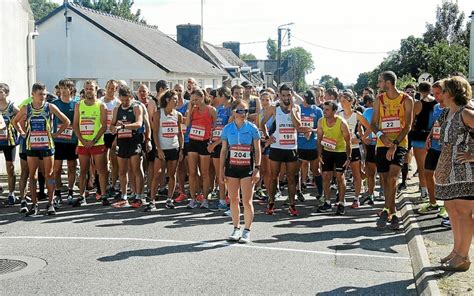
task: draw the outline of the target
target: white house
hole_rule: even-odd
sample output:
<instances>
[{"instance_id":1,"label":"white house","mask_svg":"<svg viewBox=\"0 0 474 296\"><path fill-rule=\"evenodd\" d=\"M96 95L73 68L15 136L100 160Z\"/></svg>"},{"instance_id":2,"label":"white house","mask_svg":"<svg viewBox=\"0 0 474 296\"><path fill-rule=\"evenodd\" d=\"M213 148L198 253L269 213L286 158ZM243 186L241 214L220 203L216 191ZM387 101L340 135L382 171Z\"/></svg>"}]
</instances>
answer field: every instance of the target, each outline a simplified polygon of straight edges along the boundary
<instances>
[{"instance_id":1,"label":"white house","mask_svg":"<svg viewBox=\"0 0 474 296\"><path fill-rule=\"evenodd\" d=\"M141 82L149 85L150 90L154 91L156 82L162 79L168 81L170 85L177 83L185 83L187 78L192 77L203 87L209 86L216 88L221 85L225 72L179 44L156 28L66 2L37 23L39 35L36 42L37 60L37 72L38 80L44 82L48 88L54 87L60 79L69 78L75 81L78 88L82 88L82 82L87 79L92 79L98 82L99 86L104 87L107 80L111 79L124 80L136 91Z\"/></svg>"},{"instance_id":2,"label":"white house","mask_svg":"<svg viewBox=\"0 0 474 296\"><path fill-rule=\"evenodd\" d=\"M2 0L0 3L0 38L1 42L0 51L0 82L7 83L10 88L10 99L16 102L20 102L26 98L30 92L31 86L35 81L35 77L34 38L36 34L34 31L34 18L28 2L28 0Z\"/></svg>"}]
</instances>

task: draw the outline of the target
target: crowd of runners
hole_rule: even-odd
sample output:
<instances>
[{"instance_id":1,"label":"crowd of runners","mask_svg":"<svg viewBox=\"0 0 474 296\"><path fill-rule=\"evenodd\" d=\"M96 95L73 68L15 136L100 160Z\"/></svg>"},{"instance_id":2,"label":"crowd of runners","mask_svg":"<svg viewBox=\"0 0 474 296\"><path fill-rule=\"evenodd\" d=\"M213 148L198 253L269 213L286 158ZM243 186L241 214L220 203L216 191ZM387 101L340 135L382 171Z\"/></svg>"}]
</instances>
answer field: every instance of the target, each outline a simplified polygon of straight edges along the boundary
<instances>
[{"instance_id":1,"label":"crowd of runners","mask_svg":"<svg viewBox=\"0 0 474 296\"><path fill-rule=\"evenodd\" d=\"M90 191L95 191L95 199L105 206L142 208L146 212L156 211L160 205L158 199L163 198L166 209L174 209L176 204L186 203L188 208L221 211L232 217L234 228L228 240L248 242L254 214L253 197L266 204L265 214L273 215L277 207L287 207L289 216L298 216L297 202L305 202L305 190L312 185L316 188L317 212L324 213L334 211L336 215L344 215L346 210L355 211L363 204L373 205L376 199L384 200L384 207L376 223L377 228L399 229L400 222L395 203L397 194L406 190L412 156L417 164L410 169L419 177L419 214L437 213L443 226L452 227L455 241L453 252L441 261L449 269L469 268L468 253L474 227L472 218L474 193L473 169L474 149L471 130L474 126L474 114L470 102L472 95L470 84L461 75L454 75L431 84L407 85L404 90L398 90L396 74L388 70L378 76L378 92L366 87L361 95L348 90L317 86L301 94L295 93L289 85L283 84L276 91L272 88L258 89L248 82L228 88L201 89L191 77L185 86L178 84L171 89L163 79L156 84L156 94L152 94L146 85L141 85L135 93L122 81L109 80L101 90L95 81L86 81L80 90L68 79L60 80L54 95L48 94L44 84L35 83L32 88L32 95L18 105L8 98L9 86L0 82L0 148L5 157L8 176L8 205L20 204L20 212L32 217L40 214L38 200L47 199L46 214L53 215L63 206L79 207L85 204ZM21 167L19 197L15 196L16 179L14 165L18 148ZM350 180L355 198L346 201L346 180ZM288 198L283 205L277 205L276 200L286 186ZM61 191L63 174L67 174L67 194ZM240 227L240 210L243 204L244 228ZM331 200L331 190L336 190L336 200ZM378 196L376 190L377 179L380 185Z\"/></svg>"}]
</instances>

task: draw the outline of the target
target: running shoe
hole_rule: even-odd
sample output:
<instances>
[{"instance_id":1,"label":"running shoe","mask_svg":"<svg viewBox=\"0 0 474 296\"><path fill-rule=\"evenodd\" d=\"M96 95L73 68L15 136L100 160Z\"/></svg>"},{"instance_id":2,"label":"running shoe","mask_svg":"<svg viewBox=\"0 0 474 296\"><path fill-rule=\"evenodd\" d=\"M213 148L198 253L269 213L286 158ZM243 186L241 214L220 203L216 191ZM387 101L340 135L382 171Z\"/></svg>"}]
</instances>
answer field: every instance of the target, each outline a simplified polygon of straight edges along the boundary
<instances>
[{"instance_id":1,"label":"running shoe","mask_svg":"<svg viewBox=\"0 0 474 296\"><path fill-rule=\"evenodd\" d=\"M85 197L80 197L76 199L75 200L72 206L75 207L81 207L79 206L84 205L86 204L86 200Z\"/></svg>"},{"instance_id":2,"label":"running shoe","mask_svg":"<svg viewBox=\"0 0 474 296\"><path fill-rule=\"evenodd\" d=\"M385 201L385 196L384 198L383 192L379 192L379 195L374 199L377 201Z\"/></svg>"},{"instance_id":3,"label":"running shoe","mask_svg":"<svg viewBox=\"0 0 474 296\"><path fill-rule=\"evenodd\" d=\"M384 210L380 213L380 216L376 223L377 228L381 229L386 227L388 221L388 217L389 215L388 211Z\"/></svg>"},{"instance_id":4,"label":"running shoe","mask_svg":"<svg viewBox=\"0 0 474 296\"><path fill-rule=\"evenodd\" d=\"M242 235L240 228L234 228L230 236L228 237L228 241L232 241L235 242L240 240Z\"/></svg>"},{"instance_id":5,"label":"running shoe","mask_svg":"<svg viewBox=\"0 0 474 296\"><path fill-rule=\"evenodd\" d=\"M436 212L439 210L439 206L436 204L432 205L432 204L428 202L428 203L423 204L418 210L418 214L423 215L424 215Z\"/></svg>"},{"instance_id":6,"label":"running shoe","mask_svg":"<svg viewBox=\"0 0 474 296\"><path fill-rule=\"evenodd\" d=\"M288 211L289 215L292 216L298 216L299 214L299 212L297 210L295 205L290 205Z\"/></svg>"},{"instance_id":7,"label":"running shoe","mask_svg":"<svg viewBox=\"0 0 474 296\"><path fill-rule=\"evenodd\" d=\"M112 207L117 208L129 207L130 205L127 199L123 199L121 200L116 202L112 204Z\"/></svg>"},{"instance_id":8,"label":"running shoe","mask_svg":"<svg viewBox=\"0 0 474 296\"><path fill-rule=\"evenodd\" d=\"M207 199L205 199L201 202L200 209L209 209L209 204Z\"/></svg>"},{"instance_id":9,"label":"running shoe","mask_svg":"<svg viewBox=\"0 0 474 296\"><path fill-rule=\"evenodd\" d=\"M68 195L67 200L67 201L69 205L73 205L74 201L74 199L72 195Z\"/></svg>"},{"instance_id":10,"label":"running shoe","mask_svg":"<svg viewBox=\"0 0 474 296\"><path fill-rule=\"evenodd\" d=\"M27 202L26 200L22 200L20 204L20 209L19 213L27 213L28 211L28 207Z\"/></svg>"},{"instance_id":11,"label":"running shoe","mask_svg":"<svg viewBox=\"0 0 474 296\"><path fill-rule=\"evenodd\" d=\"M181 203L187 199L187 195L185 193L181 192L180 192L178 196L175 198L175 202L177 203Z\"/></svg>"},{"instance_id":12,"label":"running shoe","mask_svg":"<svg viewBox=\"0 0 474 296\"><path fill-rule=\"evenodd\" d=\"M194 208L198 207L198 205L196 201L197 200L192 199L188 204L186 207L189 209L196 209Z\"/></svg>"},{"instance_id":13,"label":"running shoe","mask_svg":"<svg viewBox=\"0 0 474 296\"><path fill-rule=\"evenodd\" d=\"M352 202L351 208L356 209L360 207L360 203L358 199L354 199L353 204Z\"/></svg>"},{"instance_id":14,"label":"running shoe","mask_svg":"<svg viewBox=\"0 0 474 296\"><path fill-rule=\"evenodd\" d=\"M261 200L266 199L264 198L268 198L267 197L265 190L261 188L258 188L255 192L256 199L257 198Z\"/></svg>"},{"instance_id":15,"label":"running shoe","mask_svg":"<svg viewBox=\"0 0 474 296\"><path fill-rule=\"evenodd\" d=\"M266 215L274 215L274 208L275 204L273 203L269 203L265 212Z\"/></svg>"},{"instance_id":16,"label":"running shoe","mask_svg":"<svg viewBox=\"0 0 474 296\"><path fill-rule=\"evenodd\" d=\"M37 204L32 204L31 208L30 208L26 214L26 216L38 216L39 214L39 208Z\"/></svg>"},{"instance_id":17,"label":"running shoe","mask_svg":"<svg viewBox=\"0 0 474 296\"><path fill-rule=\"evenodd\" d=\"M145 207L144 211L147 212L153 212L159 210L156 207L155 203L151 202Z\"/></svg>"},{"instance_id":18,"label":"running shoe","mask_svg":"<svg viewBox=\"0 0 474 296\"><path fill-rule=\"evenodd\" d=\"M373 205L374 203L374 196L372 195L367 195L367 196L361 199L360 200L360 205L364 205L366 202L370 205Z\"/></svg>"},{"instance_id":19,"label":"running shoe","mask_svg":"<svg viewBox=\"0 0 474 296\"><path fill-rule=\"evenodd\" d=\"M175 206L172 199L168 198L165 203L165 207L168 209L174 209L175 207Z\"/></svg>"},{"instance_id":20,"label":"running shoe","mask_svg":"<svg viewBox=\"0 0 474 296\"><path fill-rule=\"evenodd\" d=\"M341 203L340 202L337 206L336 215L341 215L339 216L345 215L345 208L343 204Z\"/></svg>"},{"instance_id":21,"label":"running shoe","mask_svg":"<svg viewBox=\"0 0 474 296\"><path fill-rule=\"evenodd\" d=\"M47 212L47 215L55 215L56 213L55 206L54 208L53 204L48 203L46 208Z\"/></svg>"},{"instance_id":22,"label":"running shoe","mask_svg":"<svg viewBox=\"0 0 474 296\"><path fill-rule=\"evenodd\" d=\"M407 190L407 186L405 182L400 183L397 187L397 192L399 192Z\"/></svg>"},{"instance_id":23,"label":"running shoe","mask_svg":"<svg viewBox=\"0 0 474 296\"><path fill-rule=\"evenodd\" d=\"M323 204L324 205L319 206L317 210L317 212L322 213L329 212L333 209L332 208L331 204L326 202L325 200Z\"/></svg>"},{"instance_id":24,"label":"running shoe","mask_svg":"<svg viewBox=\"0 0 474 296\"><path fill-rule=\"evenodd\" d=\"M450 221L448 216L447 218L443 218L441 222L441 226L451 229L451 226Z\"/></svg>"},{"instance_id":25,"label":"running shoe","mask_svg":"<svg viewBox=\"0 0 474 296\"><path fill-rule=\"evenodd\" d=\"M388 227L392 230L399 230L400 228L400 221L397 215L395 214L391 216L391 218L390 223Z\"/></svg>"},{"instance_id":26,"label":"running shoe","mask_svg":"<svg viewBox=\"0 0 474 296\"><path fill-rule=\"evenodd\" d=\"M228 209L228 207L226 203L224 202L219 202L217 208L220 211L227 211Z\"/></svg>"},{"instance_id":27,"label":"running shoe","mask_svg":"<svg viewBox=\"0 0 474 296\"><path fill-rule=\"evenodd\" d=\"M438 211L437 217L446 219L447 218L449 217L448 213L445 208L444 206L440 206L439 209L439 213Z\"/></svg>"},{"instance_id":28,"label":"running shoe","mask_svg":"<svg viewBox=\"0 0 474 296\"><path fill-rule=\"evenodd\" d=\"M226 195L225 199L225 203L228 205L230 205L230 199L228 195Z\"/></svg>"},{"instance_id":29,"label":"running shoe","mask_svg":"<svg viewBox=\"0 0 474 296\"><path fill-rule=\"evenodd\" d=\"M219 195L218 190L214 190L208 194L207 199L210 200L214 200L218 199Z\"/></svg>"},{"instance_id":30,"label":"running shoe","mask_svg":"<svg viewBox=\"0 0 474 296\"><path fill-rule=\"evenodd\" d=\"M420 202L427 202L429 198L428 199L428 195L426 191L421 191L420 196L418 196L417 201Z\"/></svg>"},{"instance_id":31,"label":"running shoe","mask_svg":"<svg viewBox=\"0 0 474 296\"><path fill-rule=\"evenodd\" d=\"M231 217L229 216L233 215L231 214L231 210L230 209L226 211L222 214L225 216Z\"/></svg>"},{"instance_id":32,"label":"running shoe","mask_svg":"<svg viewBox=\"0 0 474 296\"><path fill-rule=\"evenodd\" d=\"M244 243L245 244L250 242L250 230L244 229L241 236L239 241L240 243Z\"/></svg>"},{"instance_id":33,"label":"running shoe","mask_svg":"<svg viewBox=\"0 0 474 296\"><path fill-rule=\"evenodd\" d=\"M201 203L202 202L204 201L204 195L203 194L199 194L198 196L197 194L196 200Z\"/></svg>"},{"instance_id":34,"label":"running shoe","mask_svg":"<svg viewBox=\"0 0 474 296\"><path fill-rule=\"evenodd\" d=\"M9 194L8 199L8 205L10 206L14 206L17 201L17 199L13 194Z\"/></svg>"},{"instance_id":35,"label":"running shoe","mask_svg":"<svg viewBox=\"0 0 474 296\"><path fill-rule=\"evenodd\" d=\"M275 198L275 200L281 197L281 192L278 188L275 194L274 200Z\"/></svg>"},{"instance_id":36,"label":"running shoe","mask_svg":"<svg viewBox=\"0 0 474 296\"><path fill-rule=\"evenodd\" d=\"M297 195L296 193L298 201L303 202L305 201L305 197L304 195L301 191L297 191Z\"/></svg>"},{"instance_id":37,"label":"running shoe","mask_svg":"<svg viewBox=\"0 0 474 296\"><path fill-rule=\"evenodd\" d=\"M141 199L139 198L134 198L130 204L132 208L137 208L141 207L143 203Z\"/></svg>"}]
</instances>

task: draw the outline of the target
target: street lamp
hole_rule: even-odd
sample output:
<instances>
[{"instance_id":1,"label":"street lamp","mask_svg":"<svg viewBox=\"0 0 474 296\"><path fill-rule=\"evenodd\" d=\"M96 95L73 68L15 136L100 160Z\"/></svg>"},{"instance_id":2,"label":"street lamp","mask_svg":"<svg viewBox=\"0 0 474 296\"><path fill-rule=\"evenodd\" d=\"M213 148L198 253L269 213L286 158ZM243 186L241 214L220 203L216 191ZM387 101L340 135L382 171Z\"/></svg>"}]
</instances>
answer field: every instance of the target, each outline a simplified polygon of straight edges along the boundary
<instances>
[{"instance_id":1,"label":"street lamp","mask_svg":"<svg viewBox=\"0 0 474 296\"><path fill-rule=\"evenodd\" d=\"M281 57L282 37L282 31L286 31L288 32L291 30L287 27L295 24L292 22L290 23L289 23L278 26L278 41L277 60L277 69L278 73L277 77L278 81L278 85L280 85L281 81Z\"/></svg>"}]
</instances>

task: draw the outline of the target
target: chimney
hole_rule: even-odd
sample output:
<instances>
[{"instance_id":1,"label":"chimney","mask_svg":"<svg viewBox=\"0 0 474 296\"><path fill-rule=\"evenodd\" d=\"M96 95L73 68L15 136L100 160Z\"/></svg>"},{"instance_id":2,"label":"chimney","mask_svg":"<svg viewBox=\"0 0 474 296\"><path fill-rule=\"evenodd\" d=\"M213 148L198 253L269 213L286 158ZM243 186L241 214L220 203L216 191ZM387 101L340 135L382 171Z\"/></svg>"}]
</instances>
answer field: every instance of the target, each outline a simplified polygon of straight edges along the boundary
<instances>
[{"instance_id":1,"label":"chimney","mask_svg":"<svg viewBox=\"0 0 474 296\"><path fill-rule=\"evenodd\" d=\"M223 47L229 49L238 57L240 57L240 42L236 42L231 41L227 42L223 42Z\"/></svg>"},{"instance_id":2,"label":"chimney","mask_svg":"<svg viewBox=\"0 0 474 296\"><path fill-rule=\"evenodd\" d=\"M199 55L203 57L203 52L202 47L203 43L201 26L192 24L184 24L182 25L177 25L177 40L178 44Z\"/></svg>"},{"instance_id":3,"label":"chimney","mask_svg":"<svg viewBox=\"0 0 474 296\"><path fill-rule=\"evenodd\" d=\"M469 63L469 80L472 86L473 84L474 86L474 12L473 10L470 17L471 17L470 42L469 56L470 54Z\"/></svg>"}]
</instances>

